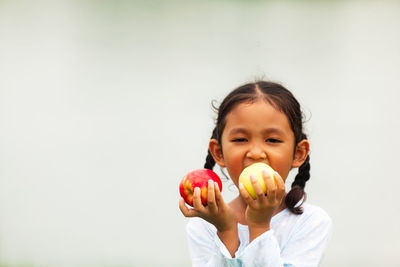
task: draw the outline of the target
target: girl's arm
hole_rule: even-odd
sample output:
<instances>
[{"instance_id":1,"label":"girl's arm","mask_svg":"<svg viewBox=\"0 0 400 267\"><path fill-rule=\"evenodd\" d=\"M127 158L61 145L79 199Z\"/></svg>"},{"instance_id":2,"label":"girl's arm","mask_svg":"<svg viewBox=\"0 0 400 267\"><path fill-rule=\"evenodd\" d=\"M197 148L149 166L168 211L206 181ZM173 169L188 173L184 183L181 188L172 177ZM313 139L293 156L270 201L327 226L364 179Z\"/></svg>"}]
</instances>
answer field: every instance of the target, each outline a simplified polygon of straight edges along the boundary
<instances>
[{"instance_id":1,"label":"girl's arm","mask_svg":"<svg viewBox=\"0 0 400 267\"><path fill-rule=\"evenodd\" d=\"M282 233L288 234L288 239L283 242L283 247L280 247L273 230L270 229L270 224L272 217L280 206L285 194L284 182L278 173L275 173L275 183L271 176L266 172L264 172L264 178L268 192L265 195L255 178L251 179L253 187L256 193L256 200L252 199L242 184L239 185L240 194L244 198L248 205L246 212L246 216L249 229L249 245L237 255L238 259L242 260L244 266L269 266L286 267L293 266L300 267L304 266L311 267L318 266L322 257L323 252L330 236L332 224L330 218L323 210L316 208L309 208L305 214L299 215L292 215L297 223L289 224L287 220L283 221L278 234L282 237Z\"/></svg>"},{"instance_id":2,"label":"girl's arm","mask_svg":"<svg viewBox=\"0 0 400 267\"><path fill-rule=\"evenodd\" d=\"M238 261L235 257L234 259L228 249L222 241L218 236L216 228L214 226L202 219L197 217L189 219L186 229L190 254L193 267L210 267L241 266L233 264Z\"/></svg>"},{"instance_id":3,"label":"girl's arm","mask_svg":"<svg viewBox=\"0 0 400 267\"><path fill-rule=\"evenodd\" d=\"M237 222L230 207L225 203L223 199L217 183L210 180L208 186L207 206L203 206L201 202L200 192L200 188L195 188L193 198L193 209L188 208L185 204L183 198L180 199L179 207L185 217L199 217L207 221L215 226L217 230L217 234L219 238L225 246L232 258L239 247L239 240L238 235Z\"/></svg>"},{"instance_id":4,"label":"girl's arm","mask_svg":"<svg viewBox=\"0 0 400 267\"><path fill-rule=\"evenodd\" d=\"M279 225L273 225L276 230L271 230L264 233L255 239L242 251L237 254L238 259L241 259L245 266L309 267L318 267L323 256L323 253L330 238L332 229L332 223L330 218L321 208L305 205L303 215L295 215L288 212L279 219Z\"/></svg>"}]
</instances>

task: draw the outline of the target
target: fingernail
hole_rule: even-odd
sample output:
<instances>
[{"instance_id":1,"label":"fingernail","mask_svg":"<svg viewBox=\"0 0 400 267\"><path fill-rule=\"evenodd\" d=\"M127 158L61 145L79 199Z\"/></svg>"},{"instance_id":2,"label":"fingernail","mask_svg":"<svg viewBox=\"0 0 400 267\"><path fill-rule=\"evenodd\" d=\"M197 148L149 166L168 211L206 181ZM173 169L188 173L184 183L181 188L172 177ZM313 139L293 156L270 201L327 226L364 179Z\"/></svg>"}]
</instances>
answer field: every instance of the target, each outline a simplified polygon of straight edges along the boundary
<instances>
[{"instance_id":1,"label":"fingernail","mask_svg":"<svg viewBox=\"0 0 400 267\"><path fill-rule=\"evenodd\" d=\"M211 179L208 180L208 185L212 185L213 184L213 180Z\"/></svg>"},{"instance_id":2,"label":"fingernail","mask_svg":"<svg viewBox=\"0 0 400 267\"><path fill-rule=\"evenodd\" d=\"M256 179L254 175L252 173L250 176L251 181L256 181Z\"/></svg>"},{"instance_id":3,"label":"fingernail","mask_svg":"<svg viewBox=\"0 0 400 267\"><path fill-rule=\"evenodd\" d=\"M214 182L214 186L217 188L218 188L219 191L219 186L217 182Z\"/></svg>"},{"instance_id":4,"label":"fingernail","mask_svg":"<svg viewBox=\"0 0 400 267\"><path fill-rule=\"evenodd\" d=\"M279 175L279 174L276 170L274 173L275 175Z\"/></svg>"}]
</instances>

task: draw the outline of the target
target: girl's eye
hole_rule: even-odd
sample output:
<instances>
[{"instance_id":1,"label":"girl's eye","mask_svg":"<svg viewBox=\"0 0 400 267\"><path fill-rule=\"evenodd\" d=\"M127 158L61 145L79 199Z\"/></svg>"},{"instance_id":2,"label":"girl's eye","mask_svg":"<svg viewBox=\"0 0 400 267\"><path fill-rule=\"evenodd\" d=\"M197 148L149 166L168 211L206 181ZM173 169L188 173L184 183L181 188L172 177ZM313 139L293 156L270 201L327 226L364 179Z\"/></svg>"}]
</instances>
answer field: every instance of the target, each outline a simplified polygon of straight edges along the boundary
<instances>
[{"instance_id":1,"label":"girl's eye","mask_svg":"<svg viewBox=\"0 0 400 267\"><path fill-rule=\"evenodd\" d=\"M282 143L282 141L278 139L272 138L270 138L266 140L266 142L273 143Z\"/></svg>"},{"instance_id":2,"label":"girl's eye","mask_svg":"<svg viewBox=\"0 0 400 267\"><path fill-rule=\"evenodd\" d=\"M245 142L248 140L244 138L235 138L237 139L233 139L232 142Z\"/></svg>"}]
</instances>

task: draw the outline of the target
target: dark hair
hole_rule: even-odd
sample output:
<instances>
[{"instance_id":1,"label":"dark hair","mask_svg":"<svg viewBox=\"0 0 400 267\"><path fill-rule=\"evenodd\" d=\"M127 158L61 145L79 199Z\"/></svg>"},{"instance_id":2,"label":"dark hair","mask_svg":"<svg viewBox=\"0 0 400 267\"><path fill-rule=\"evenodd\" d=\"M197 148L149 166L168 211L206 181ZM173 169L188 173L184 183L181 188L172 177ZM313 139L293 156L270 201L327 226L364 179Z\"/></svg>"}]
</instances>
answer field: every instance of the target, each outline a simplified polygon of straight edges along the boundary
<instances>
[{"instance_id":1,"label":"dark hair","mask_svg":"<svg viewBox=\"0 0 400 267\"><path fill-rule=\"evenodd\" d=\"M295 136L294 144L295 150L297 144L302 140L308 138L303 132L303 114L299 103L290 91L278 83L263 81L257 81L259 82L245 84L237 88L228 94L222 102L219 108L213 107L218 111L218 116L216 120L216 125L212 133L211 139L216 139L222 146L221 139L222 133L225 127L227 114L235 107L239 104L245 102L254 102L260 98L265 100L274 107L286 115L288 119ZM306 195L304 191L305 185L310 178L310 159L308 155L305 162L301 165L288 193L285 198L285 204L290 211L295 214L302 214L303 211L301 205L305 201ZM204 168L212 170L215 165L215 162L209 150ZM303 200L301 204L297 206L295 205L301 200Z\"/></svg>"}]
</instances>

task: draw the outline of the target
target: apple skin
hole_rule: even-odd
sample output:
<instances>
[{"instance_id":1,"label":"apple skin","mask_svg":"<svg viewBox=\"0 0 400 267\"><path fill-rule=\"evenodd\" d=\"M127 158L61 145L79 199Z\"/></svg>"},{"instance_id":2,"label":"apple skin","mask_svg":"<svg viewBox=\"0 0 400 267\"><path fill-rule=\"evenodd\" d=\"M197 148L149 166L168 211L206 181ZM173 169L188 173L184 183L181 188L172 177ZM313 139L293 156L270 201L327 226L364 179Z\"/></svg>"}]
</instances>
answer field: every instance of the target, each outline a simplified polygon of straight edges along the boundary
<instances>
[{"instance_id":1,"label":"apple skin","mask_svg":"<svg viewBox=\"0 0 400 267\"><path fill-rule=\"evenodd\" d=\"M267 190L265 182L263 176L263 170L266 169L270 174L273 178L276 184L274 172L275 174L275 172L270 166L264 163L254 163L243 170L239 177L239 182L242 183L247 191L253 199L256 199L256 194L253 187L250 179L250 175L254 175L256 179L260 185L264 193L267 193Z\"/></svg>"},{"instance_id":2,"label":"apple skin","mask_svg":"<svg viewBox=\"0 0 400 267\"><path fill-rule=\"evenodd\" d=\"M210 179L217 183L219 187L220 191L222 191L222 184L221 180L217 174L211 170L207 169L199 169L190 172L184 176L180 183L179 188L180 194L183 198L187 204L193 207L193 195L195 187L199 187L201 191L201 201L204 206L207 206L207 200L208 182Z\"/></svg>"}]
</instances>

